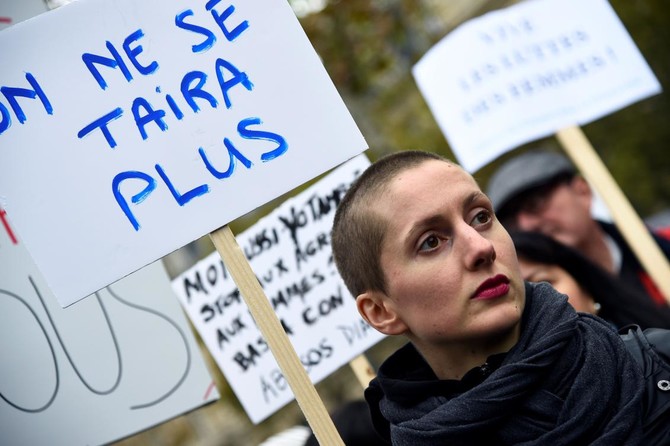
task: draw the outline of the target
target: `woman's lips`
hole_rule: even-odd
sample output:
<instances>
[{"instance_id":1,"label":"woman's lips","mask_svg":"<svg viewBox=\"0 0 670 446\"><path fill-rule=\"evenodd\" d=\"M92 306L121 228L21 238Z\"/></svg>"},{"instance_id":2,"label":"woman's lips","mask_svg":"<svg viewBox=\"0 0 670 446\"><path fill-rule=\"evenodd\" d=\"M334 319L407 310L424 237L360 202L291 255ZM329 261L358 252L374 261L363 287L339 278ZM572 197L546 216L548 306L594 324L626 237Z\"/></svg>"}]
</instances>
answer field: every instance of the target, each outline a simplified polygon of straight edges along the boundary
<instances>
[{"instance_id":1,"label":"woman's lips","mask_svg":"<svg viewBox=\"0 0 670 446\"><path fill-rule=\"evenodd\" d=\"M505 275L499 274L483 282L477 289L472 298L475 299L494 299L505 295L509 290L509 279Z\"/></svg>"}]
</instances>

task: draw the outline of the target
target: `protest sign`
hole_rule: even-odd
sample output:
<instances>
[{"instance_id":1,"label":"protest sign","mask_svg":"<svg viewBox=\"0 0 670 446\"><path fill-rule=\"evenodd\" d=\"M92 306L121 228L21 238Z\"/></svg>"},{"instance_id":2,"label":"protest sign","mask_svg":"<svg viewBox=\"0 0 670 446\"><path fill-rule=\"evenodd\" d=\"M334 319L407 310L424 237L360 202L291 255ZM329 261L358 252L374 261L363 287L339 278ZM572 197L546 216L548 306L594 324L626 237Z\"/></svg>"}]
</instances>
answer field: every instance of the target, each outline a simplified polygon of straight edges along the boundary
<instances>
[{"instance_id":1,"label":"protest sign","mask_svg":"<svg viewBox=\"0 0 670 446\"><path fill-rule=\"evenodd\" d=\"M507 151L522 144L554 133L564 127L587 123L660 91L660 85L608 2L604 0L528 0L502 10L494 11L460 25L437 44L412 68L415 80L459 163L470 172L474 172Z\"/></svg>"},{"instance_id":2,"label":"protest sign","mask_svg":"<svg viewBox=\"0 0 670 446\"><path fill-rule=\"evenodd\" d=\"M355 306L355 299L350 295L335 268L330 247L330 232L336 206L353 180L370 164L366 157L360 156L339 167L298 195L288 200L268 215L236 237L302 363L314 383L319 381L382 339L382 335L367 325L360 317ZM267 346L219 255L215 252L173 280L172 285L193 323L252 421L258 423L293 399L293 394Z\"/></svg>"},{"instance_id":3,"label":"protest sign","mask_svg":"<svg viewBox=\"0 0 670 446\"><path fill-rule=\"evenodd\" d=\"M0 31L0 52L4 57L0 70L0 198L31 255L61 305L66 306L223 225L364 151L368 147L286 1L209 1L186 5L176 0L114 1L80 0Z\"/></svg>"},{"instance_id":4,"label":"protest sign","mask_svg":"<svg viewBox=\"0 0 670 446\"><path fill-rule=\"evenodd\" d=\"M66 309L60 307L13 229L5 213L0 208L0 340L2 355L0 367L0 430L3 444L48 445L105 444L139 432L215 400L218 396L187 321L171 288L169 279L160 262L156 262Z\"/></svg>"}]
</instances>

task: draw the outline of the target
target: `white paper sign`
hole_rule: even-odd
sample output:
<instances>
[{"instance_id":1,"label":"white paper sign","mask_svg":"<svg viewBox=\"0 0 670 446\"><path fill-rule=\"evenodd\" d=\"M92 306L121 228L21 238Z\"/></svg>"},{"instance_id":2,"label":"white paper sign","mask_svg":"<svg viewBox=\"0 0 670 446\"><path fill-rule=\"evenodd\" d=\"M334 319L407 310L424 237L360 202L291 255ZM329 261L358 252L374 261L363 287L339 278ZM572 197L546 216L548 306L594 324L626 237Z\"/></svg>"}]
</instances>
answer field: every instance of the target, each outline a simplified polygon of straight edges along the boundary
<instances>
[{"instance_id":1,"label":"white paper sign","mask_svg":"<svg viewBox=\"0 0 670 446\"><path fill-rule=\"evenodd\" d=\"M585 124L646 97L661 92L661 87L607 0L528 0L503 10L492 12L461 25L432 48L413 68L413 76L460 164L470 172L474 172L507 151L519 145L551 134L567 126Z\"/></svg>"},{"instance_id":2,"label":"white paper sign","mask_svg":"<svg viewBox=\"0 0 670 446\"><path fill-rule=\"evenodd\" d=\"M364 151L368 147L286 0L200 1L186 3L176 0L80 0L0 31L0 198L34 260L62 305L67 305L202 236Z\"/></svg>"},{"instance_id":3,"label":"white paper sign","mask_svg":"<svg viewBox=\"0 0 670 446\"><path fill-rule=\"evenodd\" d=\"M270 214L236 237L287 333L311 380L316 383L381 340L383 336L364 322L357 312L354 299L348 292L334 265L330 245L330 232L336 206L353 180L370 164L366 157L359 156L335 170L312 186L284 203ZM173 287L192 321L252 421L258 423L292 400L294 396L230 276L227 272L218 253L215 252L172 281Z\"/></svg>"},{"instance_id":4,"label":"white paper sign","mask_svg":"<svg viewBox=\"0 0 670 446\"><path fill-rule=\"evenodd\" d=\"M49 292L44 280L10 225L4 212L0 210L0 353L0 443L8 445L92 445L112 442L146 429L216 400L218 396L187 321L171 288L169 279L160 262L152 264L67 309L61 308Z\"/></svg>"}]
</instances>

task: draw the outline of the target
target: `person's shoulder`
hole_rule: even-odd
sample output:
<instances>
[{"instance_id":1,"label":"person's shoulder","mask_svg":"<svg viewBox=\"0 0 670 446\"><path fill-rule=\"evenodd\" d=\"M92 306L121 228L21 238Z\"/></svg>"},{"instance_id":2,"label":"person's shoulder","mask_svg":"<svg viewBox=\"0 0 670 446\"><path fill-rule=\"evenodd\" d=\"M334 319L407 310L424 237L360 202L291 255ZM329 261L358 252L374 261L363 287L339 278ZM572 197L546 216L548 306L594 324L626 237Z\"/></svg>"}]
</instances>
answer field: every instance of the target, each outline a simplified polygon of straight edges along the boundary
<instances>
[{"instance_id":1,"label":"person's shoulder","mask_svg":"<svg viewBox=\"0 0 670 446\"><path fill-rule=\"evenodd\" d=\"M670 330L661 328L647 328L643 330L638 325L632 324L619 329L620 336L626 345L629 351L640 365L644 355L649 355L656 361L660 362L662 366L670 371ZM667 378L670 382L670 373Z\"/></svg>"},{"instance_id":2,"label":"person's shoulder","mask_svg":"<svg viewBox=\"0 0 670 446\"><path fill-rule=\"evenodd\" d=\"M670 258L670 226L658 227L652 227L648 226L648 229L653 238L662 250L666 257ZM628 249L623 236L614 223L598 220L597 220L602 229L613 239L620 248Z\"/></svg>"},{"instance_id":3,"label":"person's shoulder","mask_svg":"<svg viewBox=\"0 0 670 446\"><path fill-rule=\"evenodd\" d=\"M670 367L670 330L658 328L648 328L642 331L649 344L651 349L657 354L667 367ZM667 378L670 381L670 373ZM670 390L670 383L668 385Z\"/></svg>"},{"instance_id":4,"label":"person's shoulder","mask_svg":"<svg viewBox=\"0 0 670 446\"><path fill-rule=\"evenodd\" d=\"M642 330L638 325L630 325L619 330L620 335L626 346L628 351L641 369L644 377L645 393L643 423L645 443L650 444L670 444L670 426L667 422L670 412L670 330L657 328L649 328Z\"/></svg>"}]
</instances>

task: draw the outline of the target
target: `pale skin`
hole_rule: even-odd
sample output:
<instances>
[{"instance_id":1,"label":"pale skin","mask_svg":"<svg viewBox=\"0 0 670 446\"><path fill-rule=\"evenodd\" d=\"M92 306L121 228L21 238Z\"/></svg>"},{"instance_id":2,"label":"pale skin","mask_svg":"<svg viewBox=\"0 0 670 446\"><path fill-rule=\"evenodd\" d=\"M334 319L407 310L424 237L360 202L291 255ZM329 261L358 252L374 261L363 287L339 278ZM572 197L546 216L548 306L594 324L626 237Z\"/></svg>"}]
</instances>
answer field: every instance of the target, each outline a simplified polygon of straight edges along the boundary
<instances>
[{"instance_id":1,"label":"pale skin","mask_svg":"<svg viewBox=\"0 0 670 446\"><path fill-rule=\"evenodd\" d=\"M386 280L386 291L368 291L357 296L357 307L364 319L380 332L390 335L405 335L411 340L440 379L460 379L469 370L484 363L490 355L508 351L519 339L520 323L525 301L525 289L518 265L514 246L508 234L495 217L489 200L469 174L456 165L437 160L428 160L397 175L379 199L374 201L371 210L383 218L388 224L381 250L381 264Z\"/></svg>"},{"instance_id":2,"label":"pale skin","mask_svg":"<svg viewBox=\"0 0 670 446\"><path fill-rule=\"evenodd\" d=\"M540 282L544 281L550 283L558 292L568 295L568 302L579 312L584 312L592 314L597 314L595 302L592 296L584 290L570 274L562 268L556 265L548 265L519 258L519 263L522 276L525 280L532 282Z\"/></svg>"},{"instance_id":3,"label":"pale skin","mask_svg":"<svg viewBox=\"0 0 670 446\"><path fill-rule=\"evenodd\" d=\"M605 241L604 232L598 223L591 217L591 207L593 196L589 185L583 177L576 176L567 184L558 186L541 204L538 208L531 211L520 211L515 220L516 228L526 231L536 231L541 232L572 248L576 249L610 273L616 273L613 259Z\"/></svg>"}]
</instances>

